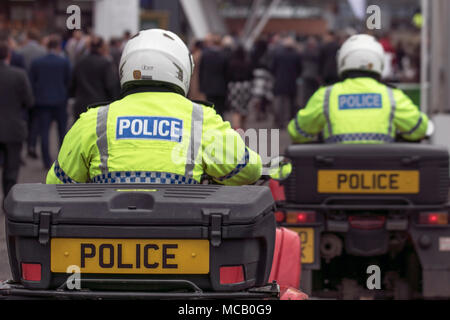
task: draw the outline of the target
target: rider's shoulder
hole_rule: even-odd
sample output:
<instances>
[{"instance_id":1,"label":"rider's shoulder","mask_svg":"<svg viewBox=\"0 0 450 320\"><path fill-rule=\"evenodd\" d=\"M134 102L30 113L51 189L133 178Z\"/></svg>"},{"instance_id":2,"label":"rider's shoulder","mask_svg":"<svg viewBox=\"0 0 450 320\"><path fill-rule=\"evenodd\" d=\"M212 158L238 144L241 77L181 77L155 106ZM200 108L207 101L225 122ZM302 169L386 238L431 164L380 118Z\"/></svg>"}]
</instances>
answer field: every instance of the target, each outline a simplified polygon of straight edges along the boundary
<instances>
[{"instance_id":1,"label":"rider's shoulder","mask_svg":"<svg viewBox=\"0 0 450 320\"><path fill-rule=\"evenodd\" d=\"M201 100L190 100L193 102L197 104L199 104L206 107L214 108L214 103L210 102L211 101Z\"/></svg>"},{"instance_id":2,"label":"rider's shoulder","mask_svg":"<svg viewBox=\"0 0 450 320\"><path fill-rule=\"evenodd\" d=\"M109 102L100 102L88 105L86 109L87 110L82 113L81 113L77 122L81 122L84 123L89 122L96 121L98 113L98 111L100 107L108 106L113 102L111 101Z\"/></svg>"},{"instance_id":3,"label":"rider's shoulder","mask_svg":"<svg viewBox=\"0 0 450 320\"><path fill-rule=\"evenodd\" d=\"M400 90L395 84L390 82L384 81L380 81L380 83L381 83L387 87L393 89Z\"/></svg>"},{"instance_id":4,"label":"rider's shoulder","mask_svg":"<svg viewBox=\"0 0 450 320\"><path fill-rule=\"evenodd\" d=\"M113 101L108 101L104 102L99 102L91 104L87 106L87 111L101 107L110 105Z\"/></svg>"}]
</instances>

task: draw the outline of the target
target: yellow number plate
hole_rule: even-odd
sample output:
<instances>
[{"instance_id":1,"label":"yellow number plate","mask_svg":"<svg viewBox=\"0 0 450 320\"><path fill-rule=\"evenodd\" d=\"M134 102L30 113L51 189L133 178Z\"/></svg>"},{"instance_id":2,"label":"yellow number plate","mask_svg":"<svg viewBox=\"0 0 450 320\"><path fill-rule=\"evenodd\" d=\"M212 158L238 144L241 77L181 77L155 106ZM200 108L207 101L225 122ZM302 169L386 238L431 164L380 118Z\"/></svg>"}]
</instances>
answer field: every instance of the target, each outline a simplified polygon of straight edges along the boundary
<instances>
[{"instance_id":1,"label":"yellow number plate","mask_svg":"<svg viewBox=\"0 0 450 320\"><path fill-rule=\"evenodd\" d=\"M301 263L313 263L314 261L314 229L312 228L288 228L291 230L298 233L300 237L301 241Z\"/></svg>"},{"instance_id":2,"label":"yellow number plate","mask_svg":"<svg viewBox=\"0 0 450 320\"><path fill-rule=\"evenodd\" d=\"M96 273L141 274L209 274L209 240L186 240L138 239L89 239L67 238L53 238L51 242L51 272L67 273L67 268L72 265L78 266L82 273Z\"/></svg>"},{"instance_id":3,"label":"yellow number plate","mask_svg":"<svg viewBox=\"0 0 450 320\"><path fill-rule=\"evenodd\" d=\"M419 192L419 172L416 170L398 170L394 171L378 170L318 170L318 193L323 193L374 194L386 193L401 194L415 194Z\"/></svg>"}]
</instances>

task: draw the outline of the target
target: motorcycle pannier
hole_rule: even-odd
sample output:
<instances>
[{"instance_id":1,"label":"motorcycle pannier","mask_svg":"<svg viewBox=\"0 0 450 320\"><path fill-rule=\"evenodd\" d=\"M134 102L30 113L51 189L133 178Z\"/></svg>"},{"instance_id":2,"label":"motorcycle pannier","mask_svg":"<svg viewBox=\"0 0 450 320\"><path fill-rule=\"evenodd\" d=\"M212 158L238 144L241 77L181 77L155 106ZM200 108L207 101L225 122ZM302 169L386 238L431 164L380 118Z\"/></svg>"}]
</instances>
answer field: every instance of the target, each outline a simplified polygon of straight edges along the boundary
<instances>
[{"instance_id":1,"label":"motorcycle pannier","mask_svg":"<svg viewBox=\"0 0 450 320\"><path fill-rule=\"evenodd\" d=\"M78 273L81 279L81 286L113 279L120 283L138 285L146 282L159 287L166 285L193 284L206 291L238 291L267 284L272 264L275 236L274 201L268 188L255 186L232 187L213 185L189 185L95 184L61 185L22 184L14 187L5 202L8 251L13 280L31 289L53 289L65 285L73 272ZM240 276L233 284L221 280L220 273L226 273L227 269L240 270Z\"/></svg>"},{"instance_id":2,"label":"motorcycle pannier","mask_svg":"<svg viewBox=\"0 0 450 320\"><path fill-rule=\"evenodd\" d=\"M292 173L284 183L287 201L302 204L312 204L331 203L335 200L341 200L345 198L354 200L371 199L389 199L411 204L441 204L446 202L448 198L449 176L449 155L446 148L437 146L411 143L373 145L357 144L323 145L315 144L290 146L287 151L287 157L292 160L293 167Z\"/></svg>"}]
</instances>

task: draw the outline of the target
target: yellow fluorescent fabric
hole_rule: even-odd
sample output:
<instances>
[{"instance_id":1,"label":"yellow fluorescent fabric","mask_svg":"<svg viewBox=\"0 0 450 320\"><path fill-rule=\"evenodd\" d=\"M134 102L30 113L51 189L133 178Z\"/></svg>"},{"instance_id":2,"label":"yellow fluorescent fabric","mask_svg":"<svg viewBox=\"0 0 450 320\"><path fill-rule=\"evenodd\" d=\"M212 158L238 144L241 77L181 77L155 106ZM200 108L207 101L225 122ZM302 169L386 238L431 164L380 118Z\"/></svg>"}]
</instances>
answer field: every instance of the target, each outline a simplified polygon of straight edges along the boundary
<instances>
[{"instance_id":1,"label":"yellow fluorescent fabric","mask_svg":"<svg viewBox=\"0 0 450 320\"><path fill-rule=\"evenodd\" d=\"M258 154L246 147L240 135L210 107L194 103L179 94L166 92L143 92L131 94L109 105L90 109L82 115L66 135L57 159L48 173L46 183L51 184L63 183L110 182L145 182L138 179L130 180L125 173L138 173L138 177L152 172L151 177L161 177L157 173L166 173L176 176L177 182L183 183L187 178L196 183L200 181L203 173L209 174L218 184L237 185L252 183L259 179L263 167ZM172 183L165 179L153 183ZM120 171L120 177L113 178Z\"/></svg>"},{"instance_id":2,"label":"yellow fluorescent fabric","mask_svg":"<svg viewBox=\"0 0 450 320\"><path fill-rule=\"evenodd\" d=\"M313 140L318 133L322 132L326 142L333 143L380 143L393 142L396 133L400 133L407 140L418 140L425 136L428 124L428 117L418 109L408 97L400 90L391 88L371 78L354 78L345 80L330 87L321 87L309 100L306 107L300 110L296 116L288 125L288 131L293 141L299 143L303 143Z\"/></svg>"}]
</instances>

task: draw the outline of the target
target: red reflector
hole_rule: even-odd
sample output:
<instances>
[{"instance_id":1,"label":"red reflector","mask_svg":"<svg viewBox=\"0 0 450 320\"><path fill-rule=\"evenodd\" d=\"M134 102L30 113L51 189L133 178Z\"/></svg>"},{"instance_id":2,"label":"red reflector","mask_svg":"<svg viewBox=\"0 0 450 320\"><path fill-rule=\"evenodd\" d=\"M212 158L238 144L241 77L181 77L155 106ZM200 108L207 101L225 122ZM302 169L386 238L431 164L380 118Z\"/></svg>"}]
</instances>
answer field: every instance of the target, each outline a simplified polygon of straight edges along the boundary
<instances>
[{"instance_id":1,"label":"red reflector","mask_svg":"<svg viewBox=\"0 0 450 320\"><path fill-rule=\"evenodd\" d=\"M437 225L443 225L448 224L448 213L446 212L422 212L421 214L420 212L419 222L420 224Z\"/></svg>"},{"instance_id":2,"label":"red reflector","mask_svg":"<svg viewBox=\"0 0 450 320\"><path fill-rule=\"evenodd\" d=\"M224 266L220 267L220 284L231 284L243 282L245 281L243 266L241 265L239 266Z\"/></svg>"},{"instance_id":3,"label":"red reflector","mask_svg":"<svg viewBox=\"0 0 450 320\"><path fill-rule=\"evenodd\" d=\"M287 223L296 224L312 223L316 222L316 212L312 211L302 211L300 212L289 212L288 211L286 221L287 219Z\"/></svg>"},{"instance_id":4,"label":"red reflector","mask_svg":"<svg viewBox=\"0 0 450 320\"><path fill-rule=\"evenodd\" d=\"M41 281L41 264L39 264L21 263L22 269L22 279L28 281Z\"/></svg>"},{"instance_id":5,"label":"red reflector","mask_svg":"<svg viewBox=\"0 0 450 320\"><path fill-rule=\"evenodd\" d=\"M385 217L383 216L350 216L349 219L350 225L352 228L359 229L368 230L379 229L383 227L385 222Z\"/></svg>"},{"instance_id":6,"label":"red reflector","mask_svg":"<svg viewBox=\"0 0 450 320\"><path fill-rule=\"evenodd\" d=\"M284 221L285 220L285 216L284 212L280 211L276 211L278 212L275 212L275 216L276 222L278 222L279 223Z\"/></svg>"}]
</instances>

